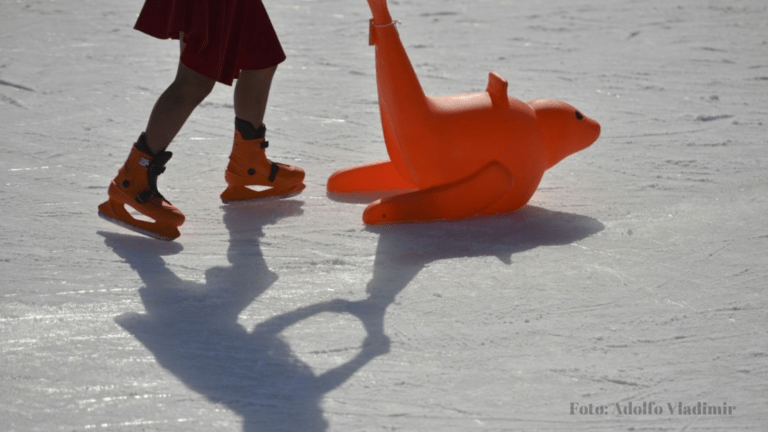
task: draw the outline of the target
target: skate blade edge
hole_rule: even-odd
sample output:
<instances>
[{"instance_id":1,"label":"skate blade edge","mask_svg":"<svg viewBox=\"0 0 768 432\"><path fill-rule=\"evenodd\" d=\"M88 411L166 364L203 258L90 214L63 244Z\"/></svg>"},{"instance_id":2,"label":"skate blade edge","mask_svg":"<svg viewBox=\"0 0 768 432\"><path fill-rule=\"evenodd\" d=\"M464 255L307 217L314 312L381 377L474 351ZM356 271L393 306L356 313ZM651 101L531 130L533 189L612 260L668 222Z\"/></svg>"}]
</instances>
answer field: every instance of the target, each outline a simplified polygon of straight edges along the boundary
<instances>
[{"instance_id":1,"label":"skate blade edge","mask_svg":"<svg viewBox=\"0 0 768 432\"><path fill-rule=\"evenodd\" d=\"M263 201L267 201L285 199L293 197L298 195L307 187L303 184L301 184L292 190L290 190L283 194L267 194L256 196L250 198L238 199L227 199L221 198L222 203L226 205L234 205L240 203L251 203ZM268 188L265 192L270 190Z\"/></svg>"},{"instance_id":2,"label":"skate blade edge","mask_svg":"<svg viewBox=\"0 0 768 432\"><path fill-rule=\"evenodd\" d=\"M98 211L98 215L103 219L114 224L132 231L155 239L165 241L173 241L176 237L165 236L151 231L140 228L124 221L113 217L106 214L101 211Z\"/></svg>"}]
</instances>

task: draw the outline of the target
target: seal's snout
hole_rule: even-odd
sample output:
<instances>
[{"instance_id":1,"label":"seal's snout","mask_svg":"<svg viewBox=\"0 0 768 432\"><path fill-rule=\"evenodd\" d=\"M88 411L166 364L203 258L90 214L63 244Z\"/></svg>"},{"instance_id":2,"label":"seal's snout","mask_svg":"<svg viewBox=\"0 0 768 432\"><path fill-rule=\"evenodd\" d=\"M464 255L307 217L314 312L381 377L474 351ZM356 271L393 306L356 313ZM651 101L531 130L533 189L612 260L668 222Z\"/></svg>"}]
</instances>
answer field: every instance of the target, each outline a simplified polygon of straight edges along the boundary
<instances>
[{"instance_id":1,"label":"seal's snout","mask_svg":"<svg viewBox=\"0 0 768 432\"><path fill-rule=\"evenodd\" d=\"M595 133L594 140L595 141L598 139L601 133L601 128L600 124L595 121L595 125L596 125L595 129Z\"/></svg>"},{"instance_id":2,"label":"seal's snout","mask_svg":"<svg viewBox=\"0 0 768 432\"><path fill-rule=\"evenodd\" d=\"M600 124L596 121L590 118L585 118L586 122L586 130L587 140L590 145L596 141L599 137L601 133L601 128Z\"/></svg>"},{"instance_id":3,"label":"seal's snout","mask_svg":"<svg viewBox=\"0 0 768 432\"><path fill-rule=\"evenodd\" d=\"M599 138L601 131L601 125L593 119L586 117L583 113L576 109L575 116L579 128L582 132L583 137L582 141L588 146L595 142Z\"/></svg>"}]
</instances>

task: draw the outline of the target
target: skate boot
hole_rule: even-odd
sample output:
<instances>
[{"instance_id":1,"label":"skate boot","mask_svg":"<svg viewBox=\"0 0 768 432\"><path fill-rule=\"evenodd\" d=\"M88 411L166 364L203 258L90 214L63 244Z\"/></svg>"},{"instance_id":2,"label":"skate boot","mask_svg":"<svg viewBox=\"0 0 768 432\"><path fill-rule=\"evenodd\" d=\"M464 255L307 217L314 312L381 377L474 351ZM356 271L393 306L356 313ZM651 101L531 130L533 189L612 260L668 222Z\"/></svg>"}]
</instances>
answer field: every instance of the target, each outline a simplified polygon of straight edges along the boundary
<instances>
[{"instance_id":1,"label":"skate boot","mask_svg":"<svg viewBox=\"0 0 768 432\"><path fill-rule=\"evenodd\" d=\"M157 187L157 177L165 171L165 165L171 157L172 153L164 151L154 155L147 145L144 133L132 148L127 160L110 185L108 191L109 199L98 207L99 215L104 219L139 233L158 239L169 241L179 237L180 233L178 229L184 222L185 216L159 193ZM125 204L155 221L152 222L136 219L126 210Z\"/></svg>"},{"instance_id":2,"label":"skate boot","mask_svg":"<svg viewBox=\"0 0 768 432\"><path fill-rule=\"evenodd\" d=\"M221 195L221 199L225 203L256 200L271 198L285 198L299 194L304 188L303 180L305 173L301 168L295 166L272 162L266 157L265 153L268 143L265 139L266 128L263 124L258 130L249 122L236 118L235 124L236 128L233 147L225 177L228 187ZM247 186L258 186L260 190L252 189Z\"/></svg>"}]
</instances>

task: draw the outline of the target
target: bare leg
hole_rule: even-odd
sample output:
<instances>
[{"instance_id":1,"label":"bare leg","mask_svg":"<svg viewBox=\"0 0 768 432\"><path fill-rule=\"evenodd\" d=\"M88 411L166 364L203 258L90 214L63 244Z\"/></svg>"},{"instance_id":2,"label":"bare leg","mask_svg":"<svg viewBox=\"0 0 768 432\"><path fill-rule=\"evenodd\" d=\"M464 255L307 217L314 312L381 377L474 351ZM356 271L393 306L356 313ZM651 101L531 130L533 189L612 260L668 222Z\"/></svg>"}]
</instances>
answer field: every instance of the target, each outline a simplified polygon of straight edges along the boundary
<instances>
[{"instance_id":1,"label":"bare leg","mask_svg":"<svg viewBox=\"0 0 768 432\"><path fill-rule=\"evenodd\" d=\"M214 87L215 81L196 72L179 62L176 78L160 97L153 108L146 130L147 143L152 151L156 153L163 151L169 146L195 108L205 99ZM184 51L183 32L180 36L182 53Z\"/></svg>"},{"instance_id":2,"label":"bare leg","mask_svg":"<svg viewBox=\"0 0 768 432\"><path fill-rule=\"evenodd\" d=\"M245 70L241 71L234 90L234 101L235 115L239 118L250 122L255 128L259 128L263 123L265 113L272 79L277 68L277 65L270 68L257 70Z\"/></svg>"},{"instance_id":3,"label":"bare leg","mask_svg":"<svg viewBox=\"0 0 768 432\"><path fill-rule=\"evenodd\" d=\"M234 106L237 119L235 123L236 131L229 163L225 176L228 186L221 196L223 203L257 200L274 197L286 197L296 195L304 189L303 181L305 174L301 168L291 165L273 162L265 156L266 139L258 130L262 127L272 78L278 66L256 70L241 70L234 90ZM265 186L269 189L255 190L247 186ZM250 122L250 127L241 122Z\"/></svg>"}]
</instances>

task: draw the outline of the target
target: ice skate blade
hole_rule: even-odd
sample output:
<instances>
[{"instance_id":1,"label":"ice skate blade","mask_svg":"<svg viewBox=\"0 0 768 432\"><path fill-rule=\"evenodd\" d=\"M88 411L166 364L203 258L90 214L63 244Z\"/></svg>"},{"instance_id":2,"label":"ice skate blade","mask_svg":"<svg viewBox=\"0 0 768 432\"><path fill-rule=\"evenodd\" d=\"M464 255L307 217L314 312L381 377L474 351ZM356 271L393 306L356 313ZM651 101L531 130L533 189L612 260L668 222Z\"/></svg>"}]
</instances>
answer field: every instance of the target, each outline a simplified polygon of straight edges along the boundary
<instances>
[{"instance_id":1,"label":"ice skate blade","mask_svg":"<svg viewBox=\"0 0 768 432\"><path fill-rule=\"evenodd\" d=\"M259 201L263 201L289 198L300 194L305 189L305 185L302 183L293 188L286 190L268 189L261 191L255 191L242 186L238 187L228 187L221 195L221 199L224 204L230 204L245 203Z\"/></svg>"},{"instance_id":2,"label":"ice skate blade","mask_svg":"<svg viewBox=\"0 0 768 432\"><path fill-rule=\"evenodd\" d=\"M119 219L111 217L100 211L98 213L101 218L105 220L127 229L132 231L158 240L167 241L172 241L179 237L180 233L173 236L167 236L143 229L140 228L125 222Z\"/></svg>"},{"instance_id":3,"label":"ice skate blade","mask_svg":"<svg viewBox=\"0 0 768 432\"><path fill-rule=\"evenodd\" d=\"M98 211L99 216L103 219L122 227L158 240L171 241L179 237L180 233L177 227L172 225L168 225L162 226L158 224L135 219L119 204L121 207L116 209L113 202L107 201L99 206Z\"/></svg>"}]
</instances>

